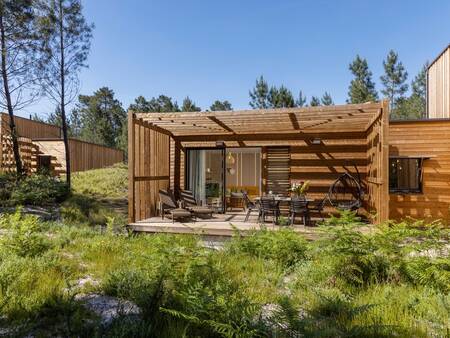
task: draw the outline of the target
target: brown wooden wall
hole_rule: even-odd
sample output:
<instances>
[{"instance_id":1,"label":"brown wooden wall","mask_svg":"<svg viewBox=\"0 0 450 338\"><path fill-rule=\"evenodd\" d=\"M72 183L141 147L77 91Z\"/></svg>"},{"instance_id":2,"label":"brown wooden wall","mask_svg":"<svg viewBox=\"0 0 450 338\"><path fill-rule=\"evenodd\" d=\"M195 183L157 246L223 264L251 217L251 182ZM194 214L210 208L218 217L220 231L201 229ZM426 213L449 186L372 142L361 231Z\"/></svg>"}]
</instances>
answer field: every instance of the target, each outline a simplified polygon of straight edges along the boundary
<instances>
[{"instance_id":1,"label":"brown wooden wall","mask_svg":"<svg viewBox=\"0 0 450 338\"><path fill-rule=\"evenodd\" d=\"M19 143L19 150L22 162L22 165L26 173L30 173L35 172L37 164L37 155L39 151L38 147L33 143L31 139L23 137L19 137L18 141ZM0 172L15 172L16 170L12 144L12 140L10 136L0 134Z\"/></svg>"},{"instance_id":2,"label":"brown wooden wall","mask_svg":"<svg viewBox=\"0 0 450 338\"><path fill-rule=\"evenodd\" d=\"M423 193L404 194L398 193L390 193L390 218L400 220L408 216L415 218L422 219L433 220L440 219L447 223L450 223L450 216L449 212L450 206L450 120L428 120L426 121L416 121L412 122L391 121L389 130L390 136L390 145L389 152L391 156L430 157L423 161Z\"/></svg>"},{"instance_id":3,"label":"brown wooden wall","mask_svg":"<svg viewBox=\"0 0 450 338\"><path fill-rule=\"evenodd\" d=\"M427 110L429 118L450 118L450 44L429 67L427 75Z\"/></svg>"},{"instance_id":4,"label":"brown wooden wall","mask_svg":"<svg viewBox=\"0 0 450 338\"><path fill-rule=\"evenodd\" d=\"M60 138L61 134L60 128L56 126L20 117L16 116L14 120L16 125L17 131L19 136L33 139L36 138ZM0 134L9 134L9 115L4 113L0 113Z\"/></svg>"},{"instance_id":5,"label":"brown wooden wall","mask_svg":"<svg viewBox=\"0 0 450 338\"><path fill-rule=\"evenodd\" d=\"M124 161L124 152L120 150L75 139L69 139L69 145L71 157L71 168L72 172L77 172L106 167ZM39 153L54 156L57 160L58 164L57 168L59 173L65 173L66 169L65 150L63 141L59 139L48 139L44 140L32 140L39 148Z\"/></svg>"},{"instance_id":6,"label":"brown wooden wall","mask_svg":"<svg viewBox=\"0 0 450 338\"><path fill-rule=\"evenodd\" d=\"M129 154L129 223L145 219L156 214L157 202L159 198L158 193L160 189L168 189L170 176L170 136L151 129L151 125L140 120L135 119L130 112L128 120Z\"/></svg>"}]
</instances>

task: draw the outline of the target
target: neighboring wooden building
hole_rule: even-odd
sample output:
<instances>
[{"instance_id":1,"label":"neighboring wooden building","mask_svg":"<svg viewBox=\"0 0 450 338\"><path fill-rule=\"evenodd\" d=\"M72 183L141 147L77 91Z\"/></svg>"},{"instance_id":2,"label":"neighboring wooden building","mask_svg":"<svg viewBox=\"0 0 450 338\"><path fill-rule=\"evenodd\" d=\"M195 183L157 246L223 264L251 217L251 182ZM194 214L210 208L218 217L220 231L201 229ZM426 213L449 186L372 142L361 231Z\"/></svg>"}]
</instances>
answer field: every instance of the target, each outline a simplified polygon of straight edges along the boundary
<instances>
[{"instance_id":1,"label":"neighboring wooden building","mask_svg":"<svg viewBox=\"0 0 450 338\"><path fill-rule=\"evenodd\" d=\"M429 66L427 73L427 114L429 118L450 118L450 46L449 44Z\"/></svg>"},{"instance_id":2,"label":"neighboring wooden building","mask_svg":"<svg viewBox=\"0 0 450 338\"><path fill-rule=\"evenodd\" d=\"M204 201L214 203L226 203L227 175L237 175L242 178L233 181L233 190L255 184L251 188L260 193L286 193L291 183L309 180L311 184L308 196L315 198L323 198L333 181L341 174L346 172L360 178L366 193L362 213L375 215L374 221L384 221L389 217L388 164L389 115L388 102L337 106L216 112L144 113L129 112L128 128L129 138L129 223L146 219L156 214L159 189L174 189L175 193L184 188L198 190L210 196ZM250 155L242 156L242 149L248 149L245 153ZM217 197L215 201L211 198L215 193ZM256 181L252 175L258 175Z\"/></svg>"},{"instance_id":3,"label":"neighboring wooden building","mask_svg":"<svg viewBox=\"0 0 450 338\"><path fill-rule=\"evenodd\" d=\"M61 174L65 173L65 157L64 144L61 138L61 129L56 126L16 116L15 121L18 134L20 137L19 142L22 161L25 169L29 172L34 172L40 167L48 167L56 174ZM108 166L124 161L124 151L71 138L69 142L71 157L71 167L73 172L89 170ZM10 135L9 120L9 115L0 112L0 171L15 171L15 163L12 151L12 143Z\"/></svg>"},{"instance_id":4,"label":"neighboring wooden building","mask_svg":"<svg viewBox=\"0 0 450 338\"><path fill-rule=\"evenodd\" d=\"M448 224L450 219L450 120L434 119L429 120L407 121L391 121L389 131L390 181L390 218L398 220L408 217L429 220L442 220Z\"/></svg>"}]
</instances>

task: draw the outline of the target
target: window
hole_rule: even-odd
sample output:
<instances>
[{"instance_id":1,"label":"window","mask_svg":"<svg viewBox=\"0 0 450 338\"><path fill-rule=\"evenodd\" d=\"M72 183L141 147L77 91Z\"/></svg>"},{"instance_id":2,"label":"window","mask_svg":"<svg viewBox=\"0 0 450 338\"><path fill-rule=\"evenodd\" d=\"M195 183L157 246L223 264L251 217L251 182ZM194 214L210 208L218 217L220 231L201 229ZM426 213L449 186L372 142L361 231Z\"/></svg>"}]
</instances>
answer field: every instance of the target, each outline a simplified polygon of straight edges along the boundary
<instances>
[{"instance_id":1,"label":"window","mask_svg":"<svg viewBox=\"0 0 450 338\"><path fill-rule=\"evenodd\" d=\"M390 192L411 193L422 193L422 168L423 158L408 158L394 157L390 158L389 169L389 186Z\"/></svg>"}]
</instances>

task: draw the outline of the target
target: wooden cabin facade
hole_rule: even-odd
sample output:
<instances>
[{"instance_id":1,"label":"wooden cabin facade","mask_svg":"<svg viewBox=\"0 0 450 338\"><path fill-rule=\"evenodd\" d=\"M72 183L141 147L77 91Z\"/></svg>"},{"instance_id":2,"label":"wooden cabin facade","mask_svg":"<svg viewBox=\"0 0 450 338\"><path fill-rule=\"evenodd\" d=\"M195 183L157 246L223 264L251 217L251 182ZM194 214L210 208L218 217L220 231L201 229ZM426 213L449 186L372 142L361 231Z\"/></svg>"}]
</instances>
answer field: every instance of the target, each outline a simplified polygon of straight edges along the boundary
<instances>
[{"instance_id":1,"label":"wooden cabin facade","mask_svg":"<svg viewBox=\"0 0 450 338\"><path fill-rule=\"evenodd\" d=\"M427 71L427 116L432 119L437 118L450 118L450 45L448 45L430 64Z\"/></svg>"},{"instance_id":2,"label":"wooden cabin facade","mask_svg":"<svg viewBox=\"0 0 450 338\"><path fill-rule=\"evenodd\" d=\"M194 181L206 182L205 191L222 191L218 196L225 196L225 189L252 188L256 194L273 193L286 193L292 182L310 181L309 197L322 199L333 181L344 172L360 178L365 194L362 212L373 216L374 221L383 221L389 218L389 192L388 187L389 153L388 141L389 137L388 102L352 105L299 108L214 112L152 113L129 112L128 128L129 136L129 223L140 221L156 215L159 189L173 189L176 193L181 189L191 189ZM229 187L230 175L240 176Z\"/></svg>"},{"instance_id":3,"label":"wooden cabin facade","mask_svg":"<svg viewBox=\"0 0 450 338\"><path fill-rule=\"evenodd\" d=\"M47 167L56 175L64 174L66 170L64 142L63 144L61 129L57 126L16 116L15 121L17 132L19 136L19 146L21 157L25 170L29 172L35 172L38 168ZM72 138L68 140L71 156L71 168L73 172L106 167L125 160L123 150L116 149ZM0 113L0 171L15 171L15 162L12 149L12 141L10 136L9 119L9 115L4 113Z\"/></svg>"}]
</instances>

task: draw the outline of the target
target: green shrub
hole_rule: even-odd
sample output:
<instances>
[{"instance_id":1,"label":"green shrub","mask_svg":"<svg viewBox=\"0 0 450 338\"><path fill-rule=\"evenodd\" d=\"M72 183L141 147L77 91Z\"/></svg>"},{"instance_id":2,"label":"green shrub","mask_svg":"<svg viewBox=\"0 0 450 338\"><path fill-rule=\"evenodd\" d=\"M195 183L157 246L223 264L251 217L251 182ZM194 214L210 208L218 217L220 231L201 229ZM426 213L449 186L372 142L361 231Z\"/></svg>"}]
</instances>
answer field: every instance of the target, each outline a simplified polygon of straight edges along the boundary
<instances>
[{"instance_id":1,"label":"green shrub","mask_svg":"<svg viewBox=\"0 0 450 338\"><path fill-rule=\"evenodd\" d=\"M11 205L49 205L54 203L61 202L68 196L69 191L66 184L57 178L43 174L34 174L17 181L11 192L9 203Z\"/></svg>"},{"instance_id":2,"label":"green shrub","mask_svg":"<svg viewBox=\"0 0 450 338\"><path fill-rule=\"evenodd\" d=\"M257 231L248 236L236 239L233 240L230 244L229 249L231 253L237 253L239 252L258 257L275 260L280 263L283 267L287 268L304 261L307 257L308 244L306 240L290 229L284 229L277 231L273 231L265 230Z\"/></svg>"},{"instance_id":3,"label":"green shrub","mask_svg":"<svg viewBox=\"0 0 450 338\"><path fill-rule=\"evenodd\" d=\"M6 205L8 200L10 200L12 191L13 191L15 184L16 186L16 181L17 177L13 174L5 173L1 173L0 176L0 205Z\"/></svg>"},{"instance_id":4,"label":"green shrub","mask_svg":"<svg viewBox=\"0 0 450 338\"><path fill-rule=\"evenodd\" d=\"M46 236L42 232L44 226L35 215L22 215L21 209L19 207L14 214L3 214L0 218L0 227L6 231L6 234L0 238L0 248L7 251L22 257L28 256L32 257L40 255L50 248L50 243Z\"/></svg>"}]
</instances>

